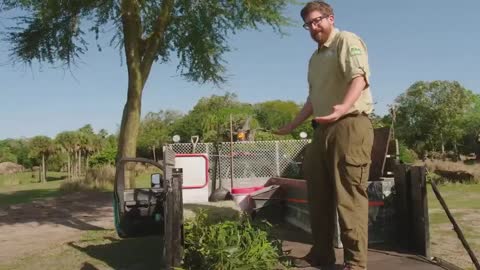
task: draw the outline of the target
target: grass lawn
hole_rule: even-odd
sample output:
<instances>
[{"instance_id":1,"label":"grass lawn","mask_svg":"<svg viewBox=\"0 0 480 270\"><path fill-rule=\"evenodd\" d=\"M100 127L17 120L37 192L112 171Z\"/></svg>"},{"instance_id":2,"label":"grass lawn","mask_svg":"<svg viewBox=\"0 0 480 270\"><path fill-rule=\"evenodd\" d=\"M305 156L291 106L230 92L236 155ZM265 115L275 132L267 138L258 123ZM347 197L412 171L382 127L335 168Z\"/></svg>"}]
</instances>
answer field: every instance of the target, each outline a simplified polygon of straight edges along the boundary
<instances>
[{"instance_id":1,"label":"grass lawn","mask_svg":"<svg viewBox=\"0 0 480 270\"><path fill-rule=\"evenodd\" d=\"M66 176L66 173L53 172L49 172L47 176L47 183L38 183L38 178L32 178L32 172L25 172L11 175L0 175L0 206L4 206L13 204L29 202L34 200L57 196L61 194L59 188Z\"/></svg>"},{"instance_id":2,"label":"grass lawn","mask_svg":"<svg viewBox=\"0 0 480 270\"><path fill-rule=\"evenodd\" d=\"M22 185L26 184L39 183L39 179L38 172L20 172L22 173L10 174L0 175L0 189L2 189L14 186ZM47 182L59 180L62 180L66 178L66 173L60 172L47 172Z\"/></svg>"},{"instance_id":3,"label":"grass lawn","mask_svg":"<svg viewBox=\"0 0 480 270\"><path fill-rule=\"evenodd\" d=\"M480 256L480 184L449 184L438 186L440 192L457 223L461 228L466 239L476 255ZM432 255L449 261L465 269L474 269L469 257L457 236L448 218L430 187L428 192L431 244Z\"/></svg>"}]
</instances>

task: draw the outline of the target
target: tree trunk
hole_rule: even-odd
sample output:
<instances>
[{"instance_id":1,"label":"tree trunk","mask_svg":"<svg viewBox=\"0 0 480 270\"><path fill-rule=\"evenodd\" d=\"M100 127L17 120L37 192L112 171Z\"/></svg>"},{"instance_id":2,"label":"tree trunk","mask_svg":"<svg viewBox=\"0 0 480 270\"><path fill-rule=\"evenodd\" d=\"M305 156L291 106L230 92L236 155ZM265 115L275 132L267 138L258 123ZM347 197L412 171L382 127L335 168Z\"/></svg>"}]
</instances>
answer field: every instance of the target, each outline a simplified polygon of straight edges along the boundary
<instances>
[{"instance_id":1,"label":"tree trunk","mask_svg":"<svg viewBox=\"0 0 480 270\"><path fill-rule=\"evenodd\" d=\"M46 183L47 181L48 167L48 163L47 163L49 156L48 154L45 158L45 164L44 179Z\"/></svg>"},{"instance_id":2,"label":"tree trunk","mask_svg":"<svg viewBox=\"0 0 480 270\"><path fill-rule=\"evenodd\" d=\"M71 172L71 155L69 151L67 155L68 156L67 165L67 179L70 180L72 179Z\"/></svg>"},{"instance_id":3,"label":"tree trunk","mask_svg":"<svg viewBox=\"0 0 480 270\"><path fill-rule=\"evenodd\" d=\"M155 146L152 146L153 158L154 161L157 161L156 156L156 152L155 154L156 150L155 152L156 149Z\"/></svg>"},{"instance_id":4,"label":"tree trunk","mask_svg":"<svg viewBox=\"0 0 480 270\"><path fill-rule=\"evenodd\" d=\"M71 154L71 165L72 179L75 178L76 174L75 176L76 168L76 151L74 150Z\"/></svg>"},{"instance_id":5,"label":"tree trunk","mask_svg":"<svg viewBox=\"0 0 480 270\"><path fill-rule=\"evenodd\" d=\"M89 168L89 156L90 156L87 152L86 155L86 159L85 168L85 172L87 172Z\"/></svg>"},{"instance_id":6,"label":"tree trunk","mask_svg":"<svg viewBox=\"0 0 480 270\"><path fill-rule=\"evenodd\" d=\"M128 74L128 88L127 101L124 107L119 135L118 143L117 162L122 158L127 157L135 157L136 153L137 139L139 131L141 108L141 102L142 92L151 70L152 65L157 56L158 50L163 43L165 30L170 21L172 13L174 1L170 0L162 1L159 16L154 26L152 35L145 39L141 36L143 35L142 23L140 15L140 6L138 1L124 0L121 3L122 14L123 38ZM125 189L133 185L127 181L125 181ZM117 177L120 171L116 171Z\"/></svg>"},{"instance_id":7,"label":"tree trunk","mask_svg":"<svg viewBox=\"0 0 480 270\"><path fill-rule=\"evenodd\" d=\"M444 141L443 134L440 134L441 140L441 151L443 157L445 154L445 145Z\"/></svg>"},{"instance_id":8,"label":"tree trunk","mask_svg":"<svg viewBox=\"0 0 480 270\"><path fill-rule=\"evenodd\" d=\"M81 170L82 166L81 168L82 164L82 152L83 151L79 150L79 156L78 160L79 164L78 165L78 176L81 176L82 174L82 168Z\"/></svg>"},{"instance_id":9,"label":"tree trunk","mask_svg":"<svg viewBox=\"0 0 480 270\"><path fill-rule=\"evenodd\" d=\"M460 154L459 154L456 140L453 141L454 153L454 161L456 162L460 160L461 158L460 159Z\"/></svg>"},{"instance_id":10,"label":"tree trunk","mask_svg":"<svg viewBox=\"0 0 480 270\"><path fill-rule=\"evenodd\" d=\"M141 109L141 94L142 90L141 85L130 84L128 92L129 96L123 112L122 122L119 137L117 160L118 162L121 158L128 157L136 157L136 151L137 139L139 130ZM125 184L125 188L129 188L133 185L127 181ZM115 173L118 175L118 171Z\"/></svg>"},{"instance_id":11,"label":"tree trunk","mask_svg":"<svg viewBox=\"0 0 480 270\"><path fill-rule=\"evenodd\" d=\"M44 184L46 181L46 177L45 162L45 156L46 155L42 154L42 166L41 171L42 169L41 174L41 180Z\"/></svg>"}]
</instances>

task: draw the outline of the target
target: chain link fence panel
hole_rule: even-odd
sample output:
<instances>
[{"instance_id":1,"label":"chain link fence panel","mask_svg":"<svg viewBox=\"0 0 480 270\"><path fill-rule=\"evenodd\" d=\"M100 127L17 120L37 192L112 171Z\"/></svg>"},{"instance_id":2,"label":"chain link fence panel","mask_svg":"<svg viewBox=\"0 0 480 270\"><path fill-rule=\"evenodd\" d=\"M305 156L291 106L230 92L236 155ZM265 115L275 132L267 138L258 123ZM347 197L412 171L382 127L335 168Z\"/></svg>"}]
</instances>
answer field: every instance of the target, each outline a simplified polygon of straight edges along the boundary
<instances>
[{"instance_id":1,"label":"chain link fence panel","mask_svg":"<svg viewBox=\"0 0 480 270\"><path fill-rule=\"evenodd\" d=\"M310 140L284 140L280 141L246 141L230 143L226 142L216 144L210 143L182 143L170 144L165 147L171 148L176 154L189 154L198 153L207 154L209 159L209 174L211 186L211 190L221 187L226 189L257 186L262 185L271 177L279 177L303 179L302 170L303 155L306 147L310 142Z\"/></svg>"}]
</instances>

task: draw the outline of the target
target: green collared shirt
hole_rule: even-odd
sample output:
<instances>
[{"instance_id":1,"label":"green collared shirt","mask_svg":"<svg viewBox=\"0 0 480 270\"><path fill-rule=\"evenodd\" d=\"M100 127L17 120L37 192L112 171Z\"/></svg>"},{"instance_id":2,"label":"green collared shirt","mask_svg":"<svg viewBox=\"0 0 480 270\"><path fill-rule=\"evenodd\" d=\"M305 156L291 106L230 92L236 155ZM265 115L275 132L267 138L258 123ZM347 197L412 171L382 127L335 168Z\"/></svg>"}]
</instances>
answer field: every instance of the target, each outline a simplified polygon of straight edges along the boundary
<instances>
[{"instance_id":1,"label":"green collared shirt","mask_svg":"<svg viewBox=\"0 0 480 270\"><path fill-rule=\"evenodd\" d=\"M366 45L359 37L352 33L334 29L329 38L322 47L318 48L310 58L308 70L309 96L309 100L313 107L313 114L315 117L320 116L324 116L332 113L334 105L341 104L346 94L347 88L352 79L360 76L364 76L368 86L363 90L361 95L351 108L348 113L356 111L370 114L373 110L373 103L369 85L369 80L370 72L368 62L368 55Z\"/></svg>"}]
</instances>

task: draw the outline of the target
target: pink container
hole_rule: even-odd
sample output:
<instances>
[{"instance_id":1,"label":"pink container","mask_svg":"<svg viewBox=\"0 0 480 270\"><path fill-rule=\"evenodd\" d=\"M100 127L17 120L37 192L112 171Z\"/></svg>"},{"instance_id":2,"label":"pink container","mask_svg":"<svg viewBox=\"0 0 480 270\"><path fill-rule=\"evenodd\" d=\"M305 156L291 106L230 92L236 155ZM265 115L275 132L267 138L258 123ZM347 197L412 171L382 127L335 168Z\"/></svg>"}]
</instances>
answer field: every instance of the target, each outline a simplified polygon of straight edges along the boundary
<instances>
[{"instance_id":1,"label":"pink container","mask_svg":"<svg viewBox=\"0 0 480 270\"><path fill-rule=\"evenodd\" d=\"M249 212L252 210L253 206L253 202L250 196L250 194L258 190L263 188L263 186L256 186L258 187L238 188L232 188L232 189L231 193L235 202L240 208L240 209L244 211Z\"/></svg>"}]
</instances>

